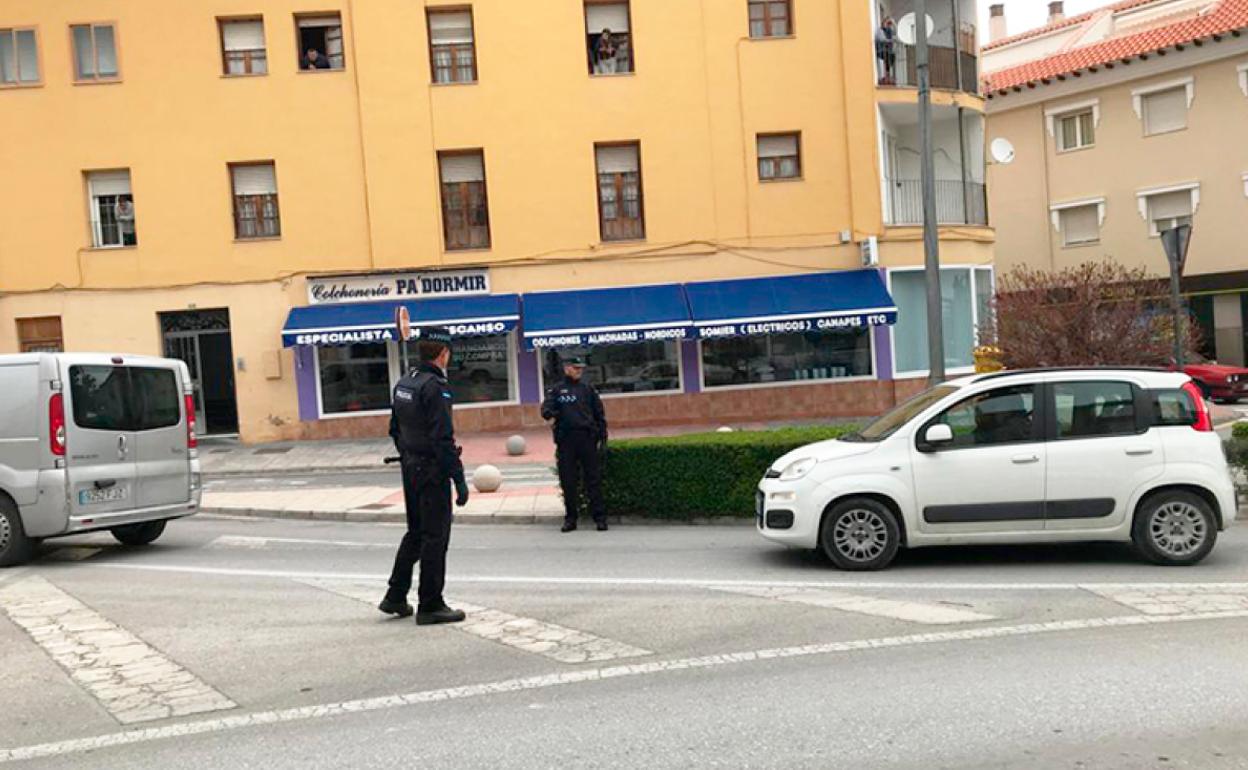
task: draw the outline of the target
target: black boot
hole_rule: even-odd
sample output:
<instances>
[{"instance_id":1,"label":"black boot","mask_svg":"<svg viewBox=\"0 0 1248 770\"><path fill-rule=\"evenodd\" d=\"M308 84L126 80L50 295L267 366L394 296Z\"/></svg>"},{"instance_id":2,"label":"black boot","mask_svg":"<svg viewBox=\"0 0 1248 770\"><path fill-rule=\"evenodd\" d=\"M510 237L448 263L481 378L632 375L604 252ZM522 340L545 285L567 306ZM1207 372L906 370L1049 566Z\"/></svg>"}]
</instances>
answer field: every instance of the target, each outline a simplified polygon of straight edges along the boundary
<instances>
[{"instance_id":1,"label":"black boot","mask_svg":"<svg viewBox=\"0 0 1248 770\"><path fill-rule=\"evenodd\" d=\"M414 612L412 605L404 601L396 601L384 597L378 607L381 612L403 618L411 616Z\"/></svg>"},{"instance_id":2,"label":"black boot","mask_svg":"<svg viewBox=\"0 0 1248 770\"><path fill-rule=\"evenodd\" d=\"M569 520L565 520L565 521L561 528L561 532L566 533L574 531L577 529L577 522Z\"/></svg>"},{"instance_id":3,"label":"black boot","mask_svg":"<svg viewBox=\"0 0 1248 770\"><path fill-rule=\"evenodd\" d=\"M452 609L444 604L440 607L429 610L422 609L417 612L416 617L416 621L417 625L430 625L461 622L465 620L466 616L465 612L461 610Z\"/></svg>"},{"instance_id":4,"label":"black boot","mask_svg":"<svg viewBox=\"0 0 1248 770\"><path fill-rule=\"evenodd\" d=\"M606 531L609 529L608 524L606 520L601 520L597 522L596 527L597 531Z\"/></svg>"}]
</instances>

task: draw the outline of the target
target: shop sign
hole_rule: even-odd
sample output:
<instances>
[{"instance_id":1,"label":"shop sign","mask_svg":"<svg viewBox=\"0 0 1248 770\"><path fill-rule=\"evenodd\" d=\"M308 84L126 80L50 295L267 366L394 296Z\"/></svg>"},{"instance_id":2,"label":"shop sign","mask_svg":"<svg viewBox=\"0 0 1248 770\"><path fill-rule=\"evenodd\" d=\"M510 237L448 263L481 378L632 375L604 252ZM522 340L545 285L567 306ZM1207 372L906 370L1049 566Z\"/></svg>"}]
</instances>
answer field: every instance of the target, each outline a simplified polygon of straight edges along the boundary
<instances>
[{"instance_id":1,"label":"shop sign","mask_svg":"<svg viewBox=\"0 0 1248 770\"><path fill-rule=\"evenodd\" d=\"M491 293L488 269L473 270L414 272L346 276L327 278L310 278L307 283L309 305L363 302L374 302L482 295Z\"/></svg>"},{"instance_id":2,"label":"shop sign","mask_svg":"<svg viewBox=\"0 0 1248 770\"><path fill-rule=\"evenodd\" d=\"M389 342L397 340L396 328L367 329L312 332L288 334L283 335L284 343L289 346L294 345L337 346L359 344Z\"/></svg>"},{"instance_id":3,"label":"shop sign","mask_svg":"<svg viewBox=\"0 0 1248 770\"><path fill-rule=\"evenodd\" d=\"M896 323L897 313L891 310L872 312L834 315L806 318L798 318L716 324L698 327L698 335L700 339L711 339L725 337L782 334L863 329L874 326L892 325Z\"/></svg>"},{"instance_id":4,"label":"shop sign","mask_svg":"<svg viewBox=\"0 0 1248 770\"><path fill-rule=\"evenodd\" d=\"M574 333L532 337L527 342L536 349L563 347L578 347L615 344L625 344L661 341L682 340L691 336L687 327L631 330L607 330L592 332Z\"/></svg>"}]
</instances>

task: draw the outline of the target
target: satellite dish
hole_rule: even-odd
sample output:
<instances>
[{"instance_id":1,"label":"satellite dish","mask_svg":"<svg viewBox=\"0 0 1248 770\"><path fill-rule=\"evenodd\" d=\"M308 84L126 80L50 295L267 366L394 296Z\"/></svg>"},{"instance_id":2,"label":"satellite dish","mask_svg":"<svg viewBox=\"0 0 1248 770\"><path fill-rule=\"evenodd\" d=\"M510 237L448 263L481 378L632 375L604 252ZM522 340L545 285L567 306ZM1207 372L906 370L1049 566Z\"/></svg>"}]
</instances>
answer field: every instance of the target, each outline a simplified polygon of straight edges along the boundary
<instances>
[{"instance_id":1,"label":"satellite dish","mask_svg":"<svg viewBox=\"0 0 1248 770\"><path fill-rule=\"evenodd\" d=\"M905 45L915 45L918 39L917 32L917 18L915 13L911 12L904 15L897 23L897 36ZM926 15L927 38L930 38L935 29L935 23L933 19L930 15Z\"/></svg>"},{"instance_id":2,"label":"satellite dish","mask_svg":"<svg viewBox=\"0 0 1248 770\"><path fill-rule=\"evenodd\" d=\"M1016 158L1016 152L1014 146L1007 138L999 137L990 142L990 153L994 161L999 164L1006 165L1010 164Z\"/></svg>"}]
</instances>

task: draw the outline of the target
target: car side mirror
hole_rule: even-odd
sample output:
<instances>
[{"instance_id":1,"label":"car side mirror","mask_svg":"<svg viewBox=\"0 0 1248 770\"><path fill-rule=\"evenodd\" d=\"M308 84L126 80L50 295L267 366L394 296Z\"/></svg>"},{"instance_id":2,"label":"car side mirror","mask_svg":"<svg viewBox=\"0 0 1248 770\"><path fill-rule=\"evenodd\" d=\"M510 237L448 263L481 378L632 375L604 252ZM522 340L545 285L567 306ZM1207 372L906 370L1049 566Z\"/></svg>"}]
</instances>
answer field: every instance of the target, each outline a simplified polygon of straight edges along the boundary
<instances>
[{"instance_id":1,"label":"car side mirror","mask_svg":"<svg viewBox=\"0 0 1248 770\"><path fill-rule=\"evenodd\" d=\"M930 447L937 447L952 443L954 439L954 435L951 426L941 423L932 425L927 429L924 435L924 443Z\"/></svg>"}]
</instances>

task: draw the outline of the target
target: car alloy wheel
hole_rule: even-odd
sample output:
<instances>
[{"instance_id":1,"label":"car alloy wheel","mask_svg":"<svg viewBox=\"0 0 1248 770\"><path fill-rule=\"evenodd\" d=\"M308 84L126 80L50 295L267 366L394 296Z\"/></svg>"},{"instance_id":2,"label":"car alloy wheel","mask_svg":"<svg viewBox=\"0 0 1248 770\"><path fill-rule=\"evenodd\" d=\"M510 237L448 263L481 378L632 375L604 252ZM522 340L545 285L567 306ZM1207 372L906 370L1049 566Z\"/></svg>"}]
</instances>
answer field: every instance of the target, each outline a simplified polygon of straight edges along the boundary
<instances>
[{"instance_id":1,"label":"car alloy wheel","mask_svg":"<svg viewBox=\"0 0 1248 770\"><path fill-rule=\"evenodd\" d=\"M1187 557L1199 550L1208 536L1208 526L1204 515L1195 506L1183 501L1175 500L1158 507L1149 520L1149 533L1155 547L1160 551L1170 557L1181 558Z\"/></svg>"},{"instance_id":2,"label":"car alloy wheel","mask_svg":"<svg viewBox=\"0 0 1248 770\"><path fill-rule=\"evenodd\" d=\"M13 539L12 527L9 522L6 516L0 515L0 553L5 552L8 548Z\"/></svg>"},{"instance_id":3,"label":"car alloy wheel","mask_svg":"<svg viewBox=\"0 0 1248 770\"><path fill-rule=\"evenodd\" d=\"M859 562L867 562L879 557L888 545L888 532L886 524L877 512L865 509L856 508L845 512L836 520L833 530L833 543L838 552L847 558Z\"/></svg>"}]
</instances>

